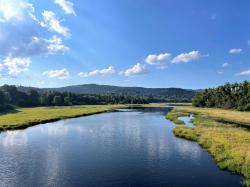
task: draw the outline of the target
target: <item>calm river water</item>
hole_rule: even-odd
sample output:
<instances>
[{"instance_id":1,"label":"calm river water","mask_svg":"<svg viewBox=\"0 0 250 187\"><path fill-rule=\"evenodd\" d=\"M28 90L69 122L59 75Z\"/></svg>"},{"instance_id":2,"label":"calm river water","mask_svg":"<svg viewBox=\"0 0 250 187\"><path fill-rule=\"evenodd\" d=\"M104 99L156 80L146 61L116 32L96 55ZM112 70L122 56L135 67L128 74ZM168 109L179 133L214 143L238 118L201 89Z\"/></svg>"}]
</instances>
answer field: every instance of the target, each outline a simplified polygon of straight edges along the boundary
<instances>
[{"instance_id":1,"label":"calm river water","mask_svg":"<svg viewBox=\"0 0 250 187\"><path fill-rule=\"evenodd\" d=\"M2 132L0 135L0 186L21 187L57 186L62 187L81 186L92 187L117 187L122 186L127 187L142 186L149 187L166 186L171 187L186 186L195 186L199 187L214 186L222 186L231 187L241 186L242 177L218 169L209 154L196 143L175 137L172 132L174 125L163 116L167 112L157 111L134 111L129 111L105 113L91 116L65 120L36 126L23 130Z\"/></svg>"}]
</instances>

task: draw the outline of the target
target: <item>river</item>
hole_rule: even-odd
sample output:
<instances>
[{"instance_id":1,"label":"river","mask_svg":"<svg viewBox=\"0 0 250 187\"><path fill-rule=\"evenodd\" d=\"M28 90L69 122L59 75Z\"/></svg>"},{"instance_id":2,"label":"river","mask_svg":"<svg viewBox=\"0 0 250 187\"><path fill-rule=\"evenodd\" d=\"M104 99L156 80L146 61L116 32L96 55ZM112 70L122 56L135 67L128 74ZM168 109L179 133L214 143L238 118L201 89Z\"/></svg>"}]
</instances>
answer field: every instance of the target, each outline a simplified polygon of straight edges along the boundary
<instances>
[{"instance_id":1,"label":"river","mask_svg":"<svg viewBox=\"0 0 250 187\"><path fill-rule=\"evenodd\" d=\"M148 187L167 186L171 187L192 186L202 187L211 186L241 186L242 177L220 170L216 165L209 154L196 143L175 137L171 130L176 126L171 122L165 119L165 114L170 108L164 108L164 110L132 110L106 113L66 120L34 126L23 130L8 131L0 133L0 186L23 187L55 186L66 187L77 186L96 187L143 186Z\"/></svg>"}]
</instances>

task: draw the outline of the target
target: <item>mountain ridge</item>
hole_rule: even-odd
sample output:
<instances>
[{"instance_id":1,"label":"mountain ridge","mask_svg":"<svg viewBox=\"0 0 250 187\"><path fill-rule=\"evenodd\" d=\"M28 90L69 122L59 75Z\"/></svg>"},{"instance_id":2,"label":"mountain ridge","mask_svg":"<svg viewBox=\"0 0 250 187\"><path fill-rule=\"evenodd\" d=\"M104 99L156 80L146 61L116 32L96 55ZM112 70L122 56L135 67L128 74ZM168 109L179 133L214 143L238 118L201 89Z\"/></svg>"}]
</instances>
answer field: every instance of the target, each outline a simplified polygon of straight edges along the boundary
<instances>
[{"instance_id":1,"label":"mountain ridge","mask_svg":"<svg viewBox=\"0 0 250 187\"><path fill-rule=\"evenodd\" d=\"M133 86L130 87L122 86L102 85L96 84L83 84L79 85L75 85L55 88L42 88L32 87L18 86L18 90L21 91L26 92L30 89L34 89L41 93L48 92L46 91L61 92L69 92L77 94L99 94L103 95L108 94L113 95L140 96L146 98L150 98L154 101L191 101L191 100L197 91L197 90L178 88L149 88Z\"/></svg>"}]
</instances>

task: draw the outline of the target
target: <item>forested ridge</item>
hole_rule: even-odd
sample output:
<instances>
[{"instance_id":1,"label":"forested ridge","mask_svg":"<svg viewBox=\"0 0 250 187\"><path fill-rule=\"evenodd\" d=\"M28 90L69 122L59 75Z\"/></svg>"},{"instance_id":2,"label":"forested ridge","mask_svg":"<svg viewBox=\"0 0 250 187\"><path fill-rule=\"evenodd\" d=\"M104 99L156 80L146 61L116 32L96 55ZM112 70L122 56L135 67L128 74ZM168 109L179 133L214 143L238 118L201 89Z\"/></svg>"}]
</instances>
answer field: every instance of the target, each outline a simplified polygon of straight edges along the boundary
<instances>
[{"instance_id":1,"label":"forested ridge","mask_svg":"<svg viewBox=\"0 0 250 187\"><path fill-rule=\"evenodd\" d=\"M121 96L125 96L142 97L150 102L191 102L192 99L196 92L195 90L190 90L178 88L155 88L133 87L126 87L106 85L88 84L84 84L82 85L76 85L64 87L54 88L40 88L24 87L20 86L19 85L18 90L25 92L26 92L31 89L35 89L36 90L40 93L49 92L47 91L60 92L69 92L77 94L91 94L104 95Z\"/></svg>"},{"instance_id":2,"label":"forested ridge","mask_svg":"<svg viewBox=\"0 0 250 187\"><path fill-rule=\"evenodd\" d=\"M152 102L190 102L195 93L195 90L187 90L179 88L154 88L132 87L123 87L103 85L89 84L81 85L58 88L44 88L26 87L11 85L4 85L0 87L0 112L12 109L16 107L25 107L48 106L63 106L80 105L103 104L144 104Z\"/></svg>"},{"instance_id":3,"label":"forested ridge","mask_svg":"<svg viewBox=\"0 0 250 187\"><path fill-rule=\"evenodd\" d=\"M250 83L249 81L245 81L241 83L232 83L234 84L227 83L224 85L215 88L211 88L205 89L197 93L193 99L193 105L197 107L202 107L219 108L230 109L234 109L242 111L250 111Z\"/></svg>"},{"instance_id":4,"label":"forested ridge","mask_svg":"<svg viewBox=\"0 0 250 187\"><path fill-rule=\"evenodd\" d=\"M77 94L69 92L64 92L48 91L41 93L34 89L29 89L25 92L19 91L17 87L12 85L5 85L0 88L0 113L5 111L14 109L16 107L25 107L48 106L62 106L81 105L104 104L146 104L149 102L142 97L136 96L116 96L108 94Z\"/></svg>"}]
</instances>

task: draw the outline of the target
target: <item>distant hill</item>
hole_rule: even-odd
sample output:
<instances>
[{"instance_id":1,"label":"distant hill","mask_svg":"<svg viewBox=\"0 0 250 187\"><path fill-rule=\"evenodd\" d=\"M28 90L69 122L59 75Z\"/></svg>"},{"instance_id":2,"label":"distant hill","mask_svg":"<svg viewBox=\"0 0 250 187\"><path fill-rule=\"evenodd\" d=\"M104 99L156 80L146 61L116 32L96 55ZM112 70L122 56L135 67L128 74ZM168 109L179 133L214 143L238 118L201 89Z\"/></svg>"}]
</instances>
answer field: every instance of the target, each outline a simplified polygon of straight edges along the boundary
<instances>
[{"instance_id":1,"label":"distant hill","mask_svg":"<svg viewBox=\"0 0 250 187\"><path fill-rule=\"evenodd\" d=\"M30 89L34 89L41 93L48 91L63 92L70 92L78 94L101 94L120 95L141 96L145 98L149 99L153 102L164 101L177 101L181 102L186 101L191 101L191 100L194 96L196 92L195 90L190 90L178 88L155 88L133 87L126 87L114 86L106 85L88 84L85 84L81 85L77 85L64 87L54 88L42 88L26 87L20 86L17 88L21 91L26 92Z\"/></svg>"}]
</instances>

